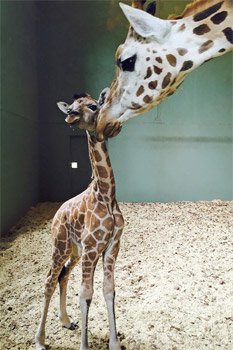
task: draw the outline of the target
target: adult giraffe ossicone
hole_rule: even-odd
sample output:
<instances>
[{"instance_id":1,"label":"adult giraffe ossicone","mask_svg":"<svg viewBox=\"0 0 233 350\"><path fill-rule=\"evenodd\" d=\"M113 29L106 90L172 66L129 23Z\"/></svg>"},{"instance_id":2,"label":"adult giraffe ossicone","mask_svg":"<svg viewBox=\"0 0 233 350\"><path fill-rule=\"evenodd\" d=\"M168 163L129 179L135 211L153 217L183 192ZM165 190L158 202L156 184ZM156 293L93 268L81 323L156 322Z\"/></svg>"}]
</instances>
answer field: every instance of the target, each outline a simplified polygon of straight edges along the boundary
<instances>
[{"instance_id":1,"label":"adult giraffe ossicone","mask_svg":"<svg viewBox=\"0 0 233 350\"><path fill-rule=\"evenodd\" d=\"M96 131L98 139L115 136L120 132L122 124L129 119L140 115L150 110L176 91L188 73L210 59L224 54L233 49L233 0L197 0L187 6L181 16L170 16L168 20L163 20L152 16L142 10L145 1L134 0L132 7L120 3L121 8L131 25L128 35L124 44L119 46L116 52L116 74L107 97L99 115Z\"/></svg>"}]
</instances>

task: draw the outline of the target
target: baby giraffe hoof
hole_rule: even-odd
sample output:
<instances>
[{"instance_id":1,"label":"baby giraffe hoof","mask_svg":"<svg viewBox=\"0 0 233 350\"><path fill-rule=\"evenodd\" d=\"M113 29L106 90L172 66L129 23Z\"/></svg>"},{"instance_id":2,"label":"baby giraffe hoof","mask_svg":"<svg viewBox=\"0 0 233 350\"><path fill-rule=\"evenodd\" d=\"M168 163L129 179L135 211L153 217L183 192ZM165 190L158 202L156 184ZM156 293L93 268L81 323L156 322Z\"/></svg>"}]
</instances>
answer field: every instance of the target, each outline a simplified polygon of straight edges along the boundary
<instances>
[{"instance_id":1,"label":"baby giraffe hoof","mask_svg":"<svg viewBox=\"0 0 233 350\"><path fill-rule=\"evenodd\" d=\"M118 341L110 341L109 344L109 350L120 350L121 349L120 345Z\"/></svg>"},{"instance_id":2,"label":"baby giraffe hoof","mask_svg":"<svg viewBox=\"0 0 233 350\"><path fill-rule=\"evenodd\" d=\"M78 324L73 322L71 322L70 327L67 329L71 330L75 330L78 326Z\"/></svg>"},{"instance_id":3,"label":"baby giraffe hoof","mask_svg":"<svg viewBox=\"0 0 233 350\"><path fill-rule=\"evenodd\" d=\"M36 344L35 342L36 348L36 350L46 350L46 349L45 345L43 345L37 342Z\"/></svg>"}]
</instances>

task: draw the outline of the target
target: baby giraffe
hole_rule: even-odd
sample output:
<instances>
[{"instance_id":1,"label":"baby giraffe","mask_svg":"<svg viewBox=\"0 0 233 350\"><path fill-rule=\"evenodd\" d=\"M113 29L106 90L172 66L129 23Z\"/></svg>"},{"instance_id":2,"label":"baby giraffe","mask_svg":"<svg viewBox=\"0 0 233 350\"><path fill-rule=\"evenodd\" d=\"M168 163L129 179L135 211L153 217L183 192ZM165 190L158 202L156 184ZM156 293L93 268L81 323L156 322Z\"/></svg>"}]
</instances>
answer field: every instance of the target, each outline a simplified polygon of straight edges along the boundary
<instances>
[{"instance_id":1,"label":"baby giraffe","mask_svg":"<svg viewBox=\"0 0 233 350\"><path fill-rule=\"evenodd\" d=\"M117 336L114 306L115 289L114 284L114 267L120 247L120 240L124 223L122 215L115 197L115 182L113 172L107 150L105 141L98 142L95 136L95 126L101 103L93 99L88 95L74 95L74 101L70 106L63 102L58 102L58 107L67 114L66 121L71 125L86 129L89 149L89 154L92 166L92 182L84 192L69 200L62 205L55 215L52 224L53 249L52 260L52 265L45 284L45 297L43 310L40 322L35 338L36 350L45 350L45 325L50 301L58 281L60 288L60 312L59 317L63 325L71 330L77 326L70 320L66 310L66 294L69 275L80 258L82 266L82 279L79 300L81 312L81 343L80 350L88 350L88 313L93 294L93 281L94 273L99 257L103 255L103 267L104 273L103 292L107 307L110 331L109 350L119 350L119 344ZM101 100L106 90L101 96Z\"/></svg>"}]
</instances>

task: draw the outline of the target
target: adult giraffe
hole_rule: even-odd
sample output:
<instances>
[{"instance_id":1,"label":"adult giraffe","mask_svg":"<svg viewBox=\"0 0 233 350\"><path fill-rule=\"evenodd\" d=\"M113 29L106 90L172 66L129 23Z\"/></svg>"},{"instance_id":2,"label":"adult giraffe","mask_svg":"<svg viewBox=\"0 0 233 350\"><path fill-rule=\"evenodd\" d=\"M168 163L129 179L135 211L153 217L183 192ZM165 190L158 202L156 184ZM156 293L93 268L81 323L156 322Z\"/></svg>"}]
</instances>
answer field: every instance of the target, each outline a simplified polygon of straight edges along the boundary
<instances>
[{"instance_id":1,"label":"adult giraffe","mask_svg":"<svg viewBox=\"0 0 233 350\"><path fill-rule=\"evenodd\" d=\"M116 52L116 75L98 118L96 132L98 139L115 136L120 132L122 124L129 119L140 115L150 110L176 91L188 73L212 58L220 56L233 49L233 0L197 0L187 6L181 16L170 16L168 20L159 19L146 12L142 11L145 0L133 1L133 7L119 3L131 25L128 35L124 44L119 46Z\"/></svg>"}]
</instances>

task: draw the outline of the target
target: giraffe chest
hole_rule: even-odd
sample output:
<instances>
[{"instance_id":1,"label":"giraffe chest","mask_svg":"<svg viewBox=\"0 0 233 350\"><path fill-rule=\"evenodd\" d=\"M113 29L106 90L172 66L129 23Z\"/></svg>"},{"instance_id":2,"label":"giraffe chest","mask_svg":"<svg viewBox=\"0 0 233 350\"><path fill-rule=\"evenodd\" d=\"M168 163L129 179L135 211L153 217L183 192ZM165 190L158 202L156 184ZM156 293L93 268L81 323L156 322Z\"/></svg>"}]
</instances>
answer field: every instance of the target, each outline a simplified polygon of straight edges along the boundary
<instances>
[{"instance_id":1,"label":"giraffe chest","mask_svg":"<svg viewBox=\"0 0 233 350\"><path fill-rule=\"evenodd\" d=\"M71 237L75 243L82 247L86 245L94 247L98 247L98 245L106 245L110 238L114 227L114 219L113 214L111 208L108 203L99 201L96 195L91 195L93 196L89 197L85 204L85 212L84 208L80 207L80 211L76 210L71 216L72 220L70 224Z\"/></svg>"}]
</instances>

